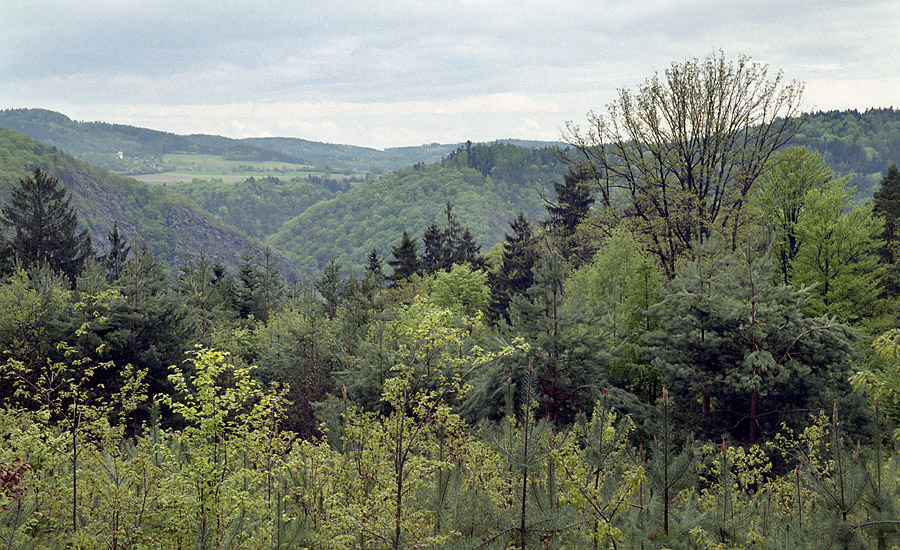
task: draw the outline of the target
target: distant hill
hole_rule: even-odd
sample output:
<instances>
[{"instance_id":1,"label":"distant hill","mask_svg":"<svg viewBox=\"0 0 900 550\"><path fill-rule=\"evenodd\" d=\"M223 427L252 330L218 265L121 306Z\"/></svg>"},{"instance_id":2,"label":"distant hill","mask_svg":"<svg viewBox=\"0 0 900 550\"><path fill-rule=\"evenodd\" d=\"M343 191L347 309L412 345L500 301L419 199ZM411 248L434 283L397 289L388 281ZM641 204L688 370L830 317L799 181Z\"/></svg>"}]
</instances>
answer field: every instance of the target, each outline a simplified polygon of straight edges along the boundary
<instances>
[{"instance_id":1,"label":"distant hill","mask_svg":"<svg viewBox=\"0 0 900 550\"><path fill-rule=\"evenodd\" d=\"M839 176L852 175L858 190L857 199L871 198L887 168L893 163L900 165L900 110L892 108L877 108L860 112L856 110L817 112L809 115L795 139L796 143L820 152L827 163Z\"/></svg>"},{"instance_id":2,"label":"distant hill","mask_svg":"<svg viewBox=\"0 0 900 550\"><path fill-rule=\"evenodd\" d=\"M222 137L198 135L186 136L131 126L98 122L77 122L60 113L41 109L12 109L0 111L0 127L15 130L43 143L54 146L69 154L105 168L115 168L115 155L120 152L126 157L143 159L148 164L167 153L186 152L221 155L265 161L272 161L302 164L307 162L269 149L261 149L240 141Z\"/></svg>"},{"instance_id":3,"label":"distant hill","mask_svg":"<svg viewBox=\"0 0 900 550\"><path fill-rule=\"evenodd\" d=\"M359 185L333 199L317 203L284 225L280 231L268 239L269 244L288 255L303 271L315 273L333 256L347 268L362 266L367 253L375 247L385 260L391 259L391 246L397 245L404 230L418 240L427 226L435 219L439 225L445 224L444 209L448 201L453 204L455 213L462 225L469 226L485 253L509 231L508 223L521 210L533 220L544 218L546 212L541 193L548 195L554 180L559 181L566 170L553 148L534 149L499 143L472 145L458 148L441 162L429 164L421 163L386 175L370 183Z\"/></svg>"},{"instance_id":4,"label":"distant hill","mask_svg":"<svg viewBox=\"0 0 900 550\"><path fill-rule=\"evenodd\" d=\"M216 179L183 183L168 184L168 188L189 197L199 206L223 222L238 228L250 236L263 240L280 230L284 223L300 214L316 203L334 198L340 193L351 189L348 183L330 179L310 177L285 180L269 176L261 178L250 177L241 182L227 183Z\"/></svg>"},{"instance_id":5,"label":"distant hill","mask_svg":"<svg viewBox=\"0 0 900 550\"><path fill-rule=\"evenodd\" d=\"M463 144L432 144L417 146L389 148L384 151L351 145L331 144L286 137L236 139L201 134L181 135L131 126L98 122L76 122L63 114L43 109L0 109L0 126L15 130L93 164L119 172L143 173L154 170L154 165L165 154L180 152L219 155L235 160L270 161L309 165L338 170L389 172L421 162L428 164L439 161ZM518 140L501 140L505 142L530 147L544 147L554 143ZM121 151L126 159L136 158L144 161L135 166L118 160L116 156Z\"/></svg>"},{"instance_id":6,"label":"distant hill","mask_svg":"<svg viewBox=\"0 0 900 550\"><path fill-rule=\"evenodd\" d=\"M194 255L203 250L209 257L218 258L232 270L236 269L244 252L261 256L264 246L260 241L247 237L244 233L217 220L188 199L161 186L150 186L85 163L51 146L40 143L16 131L0 127L0 203L5 203L13 186L36 167L41 167L64 183L70 191L81 222L89 231L96 249L103 251L108 248L107 233L116 221L120 230L131 243L144 243L159 258L173 266L181 254ZM294 265L282 257L278 264L287 274L294 271Z\"/></svg>"}]
</instances>

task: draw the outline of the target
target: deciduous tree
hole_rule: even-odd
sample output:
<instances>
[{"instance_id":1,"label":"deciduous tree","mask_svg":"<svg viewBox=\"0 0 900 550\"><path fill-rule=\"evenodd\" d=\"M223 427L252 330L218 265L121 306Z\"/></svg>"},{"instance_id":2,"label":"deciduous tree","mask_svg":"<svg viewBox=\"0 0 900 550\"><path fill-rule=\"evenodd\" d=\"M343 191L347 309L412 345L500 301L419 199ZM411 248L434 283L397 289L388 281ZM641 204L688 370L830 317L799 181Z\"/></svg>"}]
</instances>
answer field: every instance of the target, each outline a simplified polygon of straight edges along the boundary
<instances>
[{"instance_id":1,"label":"deciduous tree","mask_svg":"<svg viewBox=\"0 0 900 550\"><path fill-rule=\"evenodd\" d=\"M736 247L746 196L774 153L789 141L796 131L803 85L795 82L785 83L780 72L770 79L767 66L756 63L743 56L732 62L720 54L674 63L662 74L643 81L636 92L620 89L618 98L608 106L608 116L590 114L586 130L570 122L567 140L573 146L565 155L572 169L592 179L604 208L614 208L620 196L626 199L620 214L628 217L637 233L644 235L669 278L674 277L677 257L685 253L694 238L706 239L716 227L728 233L732 248Z\"/></svg>"}]
</instances>

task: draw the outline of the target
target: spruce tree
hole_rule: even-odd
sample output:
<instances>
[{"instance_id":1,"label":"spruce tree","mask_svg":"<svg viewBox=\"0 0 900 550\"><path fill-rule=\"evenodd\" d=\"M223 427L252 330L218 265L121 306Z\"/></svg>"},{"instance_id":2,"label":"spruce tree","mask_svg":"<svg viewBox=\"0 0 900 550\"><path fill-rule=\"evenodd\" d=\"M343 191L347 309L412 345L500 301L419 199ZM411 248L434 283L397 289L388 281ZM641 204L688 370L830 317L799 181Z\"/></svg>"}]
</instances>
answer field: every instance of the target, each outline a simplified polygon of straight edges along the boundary
<instances>
[{"instance_id":1,"label":"spruce tree","mask_svg":"<svg viewBox=\"0 0 900 550\"><path fill-rule=\"evenodd\" d=\"M393 268L393 273L389 278L394 284L407 279L420 271L420 267L418 253L418 248L416 242L409 236L408 232L404 231L400 245L396 247L392 247L392 252L394 259L389 261L389 265Z\"/></svg>"},{"instance_id":2,"label":"spruce tree","mask_svg":"<svg viewBox=\"0 0 900 550\"><path fill-rule=\"evenodd\" d=\"M107 237L110 245L110 250L108 254L104 255L99 258L100 263L106 268L107 279L111 284L118 280L124 272L126 262L131 251L131 246L127 244L127 240L118 232L117 222L114 222L113 230L108 231Z\"/></svg>"},{"instance_id":3,"label":"spruce tree","mask_svg":"<svg viewBox=\"0 0 900 550\"><path fill-rule=\"evenodd\" d=\"M469 228L465 227L454 251L453 264L468 264L474 269L484 269L486 265L485 259L480 255L481 246L476 241Z\"/></svg>"},{"instance_id":4,"label":"spruce tree","mask_svg":"<svg viewBox=\"0 0 900 550\"><path fill-rule=\"evenodd\" d=\"M11 243L14 254L22 261L25 267L47 264L53 271L64 274L73 285L86 260L93 255L90 238L86 230L78 231L78 219L76 211L71 205L71 198L66 189L59 181L39 168L35 168L32 174L19 180L19 185L12 189L9 203L3 206L0 221L5 228L14 232Z\"/></svg>"},{"instance_id":5,"label":"spruce tree","mask_svg":"<svg viewBox=\"0 0 900 550\"><path fill-rule=\"evenodd\" d=\"M556 203L547 204L547 208L549 216L548 225L563 235L571 235L579 223L589 212L594 200L588 180L584 176L571 171L564 175L564 183L554 182L554 187L557 197Z\"/></svg>"},{"instance_id":6,"label":"spruce tree","mask_svg":"<svg viewBox=\"0 0 900 550\"><path fill-rule=\"evenodd\" d=\"M564 183L553 182L557 198L556 203L548 203L547 208L549 218L545 223L550 233L554 238L558 252L573 267L577 267L590 258L592 252L584 251L575 238L577 227L586 218L590 212L594 199L589 179L581 173L571 171L564 175Z\"/></svg>"},{"instance_id":7,"label":"spruce tree","mask_svg":"<svg viewBox=\"0 0 900 550\"><path fill-rule=\"evenodd\" d=\"M422 238L424 250L421 262L422 270L426 273L433 273L443 269L449 261L449 255L445 232L439 228L436 222L432 222L426 229Z\"/></svg>"},{"instance_id":8,"label":"spruce tree","mask_svg":"<svg viewBox=\"0 0 900 550\"><path fill-rule=\"evenodd\" d=\"M379 255L377 248L374 248L368 253L365 270L365 280L368 287L375 288L381 288L385 280L385 277L383 269L383 261Z\"/></svg>"},{"instance_id":9,"label":"spruce tree","mask_svg":"<svg viewBox=\"0 0 900 550\"><path fill-rule=\"evenodd\" d=\"M884 218L884 227L881 237L880 255L883 262L887 267L885 286L886 293L891 296L900 295L900 271L897 260L900 259L900 172L896 164L892 164L881 181L879 189L874 193L873 209L874 214Z\"/></svg>"},{"instance_id":10,"label":"spruce tree","mask_svg":"<svg viewBox=\"0 0 900 550\"><path fill-rule=\"evenodd\" d=\"M515 296L524 295L534 283L534 276L533 269L537 258L537 254L531 225L523 212L519 212L515 220L508 222L513 233L506 235L504 249L499 270L495 273L490 273L489 284L491 288L492 302L490 309L491 317L496 321L503 317L509 322L507 310L511 301Z\"/></svg>"}]
</instances>

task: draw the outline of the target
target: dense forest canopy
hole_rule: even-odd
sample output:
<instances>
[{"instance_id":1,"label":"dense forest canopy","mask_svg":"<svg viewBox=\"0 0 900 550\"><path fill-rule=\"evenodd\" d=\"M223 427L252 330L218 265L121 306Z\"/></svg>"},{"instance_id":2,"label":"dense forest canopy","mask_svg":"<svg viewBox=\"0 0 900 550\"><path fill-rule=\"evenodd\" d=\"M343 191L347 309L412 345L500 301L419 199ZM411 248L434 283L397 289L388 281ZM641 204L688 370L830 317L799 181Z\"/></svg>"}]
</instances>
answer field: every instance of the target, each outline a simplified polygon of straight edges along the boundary
<instances>
[{"instance_id":1,"label":"dense forest canopy","mask_svg":"<svg viewBox=\"0 0 900 550\"><path fill-rule=\"evenodd\" d=\"M13 130L0 129L2 197L0 253L0 544L6 548L749 548L892 548L900 544L900 432L891 420L900 414L900 270L896 229L900 215L900 173L892 160L894 109L855 113L810 115L799 129L767 109L750 129L739 123L767 100L795 109L797 97L758 66L714 56L674 64L665 77L651 78L576 138L568 157L540 144L458 144L441 156L358 182L324 176L148 186L87 164ZM701 115L717 140L711 153L690 109L678 109L686 73L714 98L729 90L739 104ZM634 99L642 108L640 132L662 136L651 115L667 111L666 131L692 127L681 136L642 142L608 139ZM843 146L823 149L797 144L826 129ZM854 184L862 174L879 175L868 202ZM754 151L729 131L770 145ZM878 138L845 140L840 128ZM224 143L207 135L193 143L212 148ZM48 121L67 128L67 121L40 111ZM842 165L858 146L866 155Z\"/></svg>"}]
</instances>

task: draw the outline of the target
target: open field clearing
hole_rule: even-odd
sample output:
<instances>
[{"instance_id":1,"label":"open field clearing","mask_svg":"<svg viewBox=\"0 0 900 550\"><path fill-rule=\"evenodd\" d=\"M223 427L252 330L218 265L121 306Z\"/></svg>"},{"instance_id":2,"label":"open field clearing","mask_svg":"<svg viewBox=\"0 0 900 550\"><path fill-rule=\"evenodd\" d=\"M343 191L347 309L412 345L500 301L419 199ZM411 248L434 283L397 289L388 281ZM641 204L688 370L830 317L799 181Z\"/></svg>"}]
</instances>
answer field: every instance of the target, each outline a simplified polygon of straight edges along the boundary
<instances>
[{"instance_id":1,"label":"open field clearing","mask_svg":"<svg viewBox=\"0 0 900 550\"><path fill-rule=\"evenodd\" d=\"M219 155L176 153L163 155L162 163L168 170L162 173L135 175L135 179L148 183L163 183L188 182L198 179L202 180L217 179L231 183L243 181L251 176L257 178L272 176L285 180L312 175L319 176L328 174L311 166L269 161L261 162L242 160L227 160ZM337 174L330 176L339 179L345 176Z\"/></svg>"}]
</instances>

